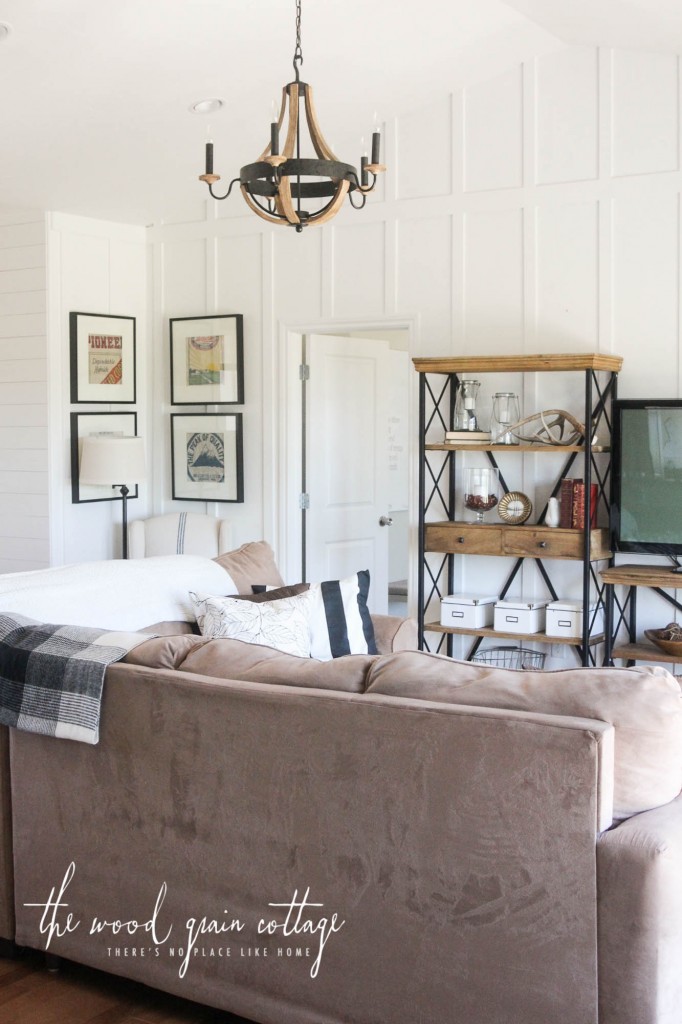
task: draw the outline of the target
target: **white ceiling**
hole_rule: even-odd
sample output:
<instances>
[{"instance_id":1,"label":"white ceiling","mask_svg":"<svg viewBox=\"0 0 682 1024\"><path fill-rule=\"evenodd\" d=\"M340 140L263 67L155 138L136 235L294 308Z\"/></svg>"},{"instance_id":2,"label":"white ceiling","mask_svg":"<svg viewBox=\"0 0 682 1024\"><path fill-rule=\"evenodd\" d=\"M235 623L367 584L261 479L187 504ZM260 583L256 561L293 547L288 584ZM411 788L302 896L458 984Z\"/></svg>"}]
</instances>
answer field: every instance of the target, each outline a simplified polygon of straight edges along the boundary
<instances>
[{"instance_id":1,"label":"white ceiling","mask_svg":"<svg viewBox=\"0 0 682 1024\"><path fill-rule=\"evenodd\" d=\"M0 205L34 207L145 224L204 199L203 185L199 184L208 119L216 149L216 169L228 181L266 145L272 100L292 77L294 0L0 0L0 19L13 29L0 46ZM542 27L554 38L682 49L682 17L678 0L516 0L506 3L496 0L303 0L303 78L313 84L322 129L346 160L358 160L360 137L370 131L374 109L384 118L419 104L421 98L452 88L464 68L474 70L472 55L506 36ZM224 111L210 119L188 113L191 102L214 95L227 101Z\"/></svg>"}]
</instances>

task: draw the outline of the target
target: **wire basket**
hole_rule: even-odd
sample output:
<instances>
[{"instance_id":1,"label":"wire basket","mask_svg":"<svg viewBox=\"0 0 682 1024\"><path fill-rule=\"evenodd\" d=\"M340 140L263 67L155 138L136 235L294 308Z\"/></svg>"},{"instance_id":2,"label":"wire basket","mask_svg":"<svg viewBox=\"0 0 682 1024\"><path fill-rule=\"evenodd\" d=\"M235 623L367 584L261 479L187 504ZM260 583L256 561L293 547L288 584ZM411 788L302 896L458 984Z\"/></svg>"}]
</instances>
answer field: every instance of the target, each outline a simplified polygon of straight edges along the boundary
<instances>
[{"instance_id":1,"label":"wire basket","mask_svg":"<svg viewBox=\"0 0 682 1024\"><path fill-rule=\"evenodd\" d=\"M470 661L500 668L523 670L541 670L544 666L546 655L545 653L511 645L497 646L480 651L473 655Z\"/></svg>"}]
</instances>

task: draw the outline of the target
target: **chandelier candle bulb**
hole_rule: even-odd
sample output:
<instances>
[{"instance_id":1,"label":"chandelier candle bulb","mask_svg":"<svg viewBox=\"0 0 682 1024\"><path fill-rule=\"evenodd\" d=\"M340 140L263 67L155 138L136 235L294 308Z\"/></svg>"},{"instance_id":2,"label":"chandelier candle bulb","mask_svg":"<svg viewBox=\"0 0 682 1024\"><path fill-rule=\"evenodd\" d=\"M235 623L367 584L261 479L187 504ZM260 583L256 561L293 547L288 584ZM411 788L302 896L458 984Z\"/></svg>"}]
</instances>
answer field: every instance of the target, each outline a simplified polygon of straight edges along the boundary
<instances>
[{"instance_id":1,"label":"chandelier candle bulb","mask_svg":"<svg viewBox=\"0 0 682 1024\"><path fill-rule=\"evenodd\" d=\"M273 121L271 124L271 141L270 145L271 155L275 156L279 155L279 126L277 121Z\"/></svg>"},{"instance_id":2,"label":"chandelier candle bulb","mask_svg":"<svg viewBox=\"0 0 682 1024\"><path fill-rule=\"evenodd\" d=\"M380 165L380 147L381 135L379 130L375 130L372 135L372 159L371 161L373 165Z\"/></svg>"}]
</instances>

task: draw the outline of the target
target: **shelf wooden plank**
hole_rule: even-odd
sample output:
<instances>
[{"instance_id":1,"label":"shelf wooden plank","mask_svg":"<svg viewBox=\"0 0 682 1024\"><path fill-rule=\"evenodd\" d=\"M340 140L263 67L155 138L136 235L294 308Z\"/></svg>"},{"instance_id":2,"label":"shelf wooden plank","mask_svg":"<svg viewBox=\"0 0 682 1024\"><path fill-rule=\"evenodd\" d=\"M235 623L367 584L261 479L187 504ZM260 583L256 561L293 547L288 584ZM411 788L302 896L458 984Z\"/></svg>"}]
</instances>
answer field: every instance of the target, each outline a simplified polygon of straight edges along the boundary
<instances>
[{"instance_id":1,"label":"shelf wooden plank","mask_svg":"<svg viewBox=\"0 0 682 1024\"><path fill-rule=\"evenodd\" d=\"M534 354L510 356L482 356L474 354L456 357L420 357L412 359L416 369L420 373L440 373L445 374L467 372L477 373L496 372L529 372L599 370L618 372L622 365L622 357L597 353L577 353L575 354Z\"/></svg>"},{"instance_id":2,"label":"shelf wooden plank","mask_svg":"<svg viewBox=\"0 0 682 1024\"><path fill-rule=\"evenodd\" d=\"M600 574L604 582L611 584L620 584L631 586L658 587L676 589L682 589L682 574L674 572L672 566L663 566L632 564L624 564L603 569Z\"/></svg>"},{"instance_id":3,"label":"shelf wooden plank","mask_svg":"<svg viewBox=\"0 0 682 1024\"><path fill-rule=\"evenodd\" d=\"M571 646L579 646L583 643L581 638L574 638L550 636L544 633L523 634L499 631L491 627L483 627L478 629L470 628L444 626L437 622L431 622L424 625L425 631L456 635L463 635L493 638L533 641L549 644L559 644ZM591 647L604 642L604 634L591 636L589 643Z\"/></svg>"},{"instance_id":4,"label":"shelf wooden plank","mask_svg":"<svg viewBox=\"0 0 682 1024\"><path fill-rule=\"evenodd\" d=\"M523 453L528 452L535 454L544 452L557 453L585 452L585 445L554 445L532 444L506 445L456 442L452 443L430 443L425 445L425 451L470 451ZM608 453L611 449L607 446L594 445L591 449L593 453Z\"/></svg>"},{"instance_id":5,"label":"shelf wooden plank","mask_svg":"<svg viewBox=\"0 0 682 1024\"><path fill-rule=\"evenodd\" d=\"M620 660L635 660L665 663L682 663L682 656L676 656L668 654L652 644L644 643L637 643L633 644L624 644L616 646L612 652L613 659Z\"/></svg>"}]
</instances>

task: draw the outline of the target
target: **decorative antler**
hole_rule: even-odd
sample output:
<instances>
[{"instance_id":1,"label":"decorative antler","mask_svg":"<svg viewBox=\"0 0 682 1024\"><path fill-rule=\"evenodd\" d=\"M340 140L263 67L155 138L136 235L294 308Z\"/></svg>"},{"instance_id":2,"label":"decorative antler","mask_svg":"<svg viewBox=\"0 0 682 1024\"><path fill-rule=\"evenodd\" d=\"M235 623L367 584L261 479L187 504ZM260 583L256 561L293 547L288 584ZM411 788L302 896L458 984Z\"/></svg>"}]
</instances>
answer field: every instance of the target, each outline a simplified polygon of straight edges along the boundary
<instances>
[{"instance_id":1,"label":"decorative antler","mask_svg":"<svg viewBox=\"0 0 682 1024\"><path fill-rule=\"evenodd\" d=\"M536 443L555 446L569 446L575 444L586 436L585 426L566 410L556 409L542 411L525 418L509 427L505 427L505 433L510 432L520 440L527 443ZM521 432L522 427L540 420L540 425L528 435ZM567 435L566 432L570 425L571 429ZM593 436L593 443L597 439Z\"/></svg>"}]
</instances>

